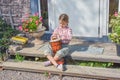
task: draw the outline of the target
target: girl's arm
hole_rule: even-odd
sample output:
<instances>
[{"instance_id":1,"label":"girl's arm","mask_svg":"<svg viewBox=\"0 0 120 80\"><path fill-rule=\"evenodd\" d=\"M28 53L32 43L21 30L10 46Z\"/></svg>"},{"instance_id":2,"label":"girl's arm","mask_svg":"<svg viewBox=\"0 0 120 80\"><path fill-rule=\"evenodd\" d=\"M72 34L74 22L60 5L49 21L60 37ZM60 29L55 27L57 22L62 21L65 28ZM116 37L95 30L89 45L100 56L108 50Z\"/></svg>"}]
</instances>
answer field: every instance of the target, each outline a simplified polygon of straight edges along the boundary
<instances>
[{"instance_id":1,"label":"girl's arm","mask_svg":"<svg viewBox=\"0 0 120 80\"><path fill-rule=\"evenodd\" d=\"M67 39L70 40L72 39L72 29L69 29L68 32Z\"/></svg>"},{"instance_id":2,"label":"girl's arm","mask_svg":"<svg viewBox=\"0 0 120 80\"><path fill-rule=\"evenodd\" d=\"M58 27L57 27L52 34L51 39L52 41L52 38L57 38L58 36L58 29L59 31Z\"/></svg>"}]
</instances>

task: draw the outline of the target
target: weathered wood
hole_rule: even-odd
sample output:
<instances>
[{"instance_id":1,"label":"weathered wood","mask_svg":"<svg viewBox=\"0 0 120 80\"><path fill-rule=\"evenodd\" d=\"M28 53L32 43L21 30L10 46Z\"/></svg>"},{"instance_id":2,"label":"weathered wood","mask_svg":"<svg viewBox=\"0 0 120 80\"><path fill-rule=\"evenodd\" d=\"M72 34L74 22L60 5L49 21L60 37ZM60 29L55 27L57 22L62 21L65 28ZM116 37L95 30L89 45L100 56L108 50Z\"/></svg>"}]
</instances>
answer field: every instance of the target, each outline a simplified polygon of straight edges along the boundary
<instances>
[{"instance_id":1,"label":"weathered wood","mask_svg":"<svg viewBox=\"0 0 120 80\"><path fill-rule=\"evenodd\" d=\"M103 55L97 55L85 54L73 53L71 54L72 58L72 59L77 60L91 61L96 61L103 62L107 62L120 63L120 57L119 56L115 56Z\"/></svg>"},{"instance_id":2,"label":"weathered wood","mask_svg":"<svg viewBox=\"0 0 120 80\"><path fill-rule=\"evenodd\" d=\"M0 7L0 17L2 17L2 12Z\"/></svg>"},{"instance_id":3,"label":"weathered wood","mask_svg":"<svg viewBox=\"0 0 120 80\"><path fill-rule=\"evenodd\" d=\"M90 61L94 61L107 62L120 63L120 57L119 56L115 56L103 55L96 55L86 54L72 53L71 56L72 59L75 60L79 60ZM28 50L31 52L27 52L17 51L21 54L19 55L28 56L41 57L45 57L43 53L44 52L35 52L34 50L32 51ZM10 55L16 55L14 53Z\"/></svg>"},{"instance_id":4,"label":"weathered wood","mask_svg":"<svg viewBox=\"0 0 120 80\"><path fill-rule=\"evenodd\" d=\"M44 67L43 62L39 62L25 61L21 62L7 61L6 63L5 61L2 65L4 69L20 70L26 71L39 72L46 73L44 72L49 72L53 74L59 74L57 75L61 74L61 75L76 76L90 78L106 79L109 79L112 80L110 79L114 80L112 79L116 80L120 80L120 71L119 69L101 68L85 67L73 65L66 65L67 70L65 71L61 71L56 69L54 66Z\"/></svg>"},{"instance_id":5,"label":"weathered wood","mask_svg":"<svg viewBox=\"0 0 120 80\"><path fill-rule=\"evenodd\" d=\"M1 6L9 6L7 7L12 6L20 6L17 4L13 4L15 5L11 4L1 4Z\"/></svg>"},{"instance_id":6,"label":"weathered wood","mask_svg":"<svg viewBox=\"0 0 120 80\"><path fill-rule=\"evenodd\" d=\"M0 10L0 17L7 16L10 18L10 22L13 29L14 29L14 26L18 25L14 23L13 22L13 18L11 17L17 16L19 15L12 14L11 9L10 9L8 14L2 14L1 9Z\"/></svg>"},{"instance_id":7,"label":"weathered wood","mask_svg":"<svg viewBox=\"0 0 120 80\"><path fill-rule=\"evenodd\" d=\"M120 58L118 55L117 57L116 46L115 44L107 43L96 43L88 46L99 46L104 48L104 50L103 54L82 54L81 52L77 52L75 51L71 53L70 52L70 56L73 58L71 59L78 60L93 61L107 62L120 63ZM41 57L45 57L43 53L44 52L38 49L42 46L40 45L36 45L38 46L30 47L26 47L19 51L16 52L20 53L20 55L28 56ZM73 42L73 44L80 44L80 41L79 43L77 42ZM89 45L87 44L82 44L85 45ZM11 55L15 55L13 54L15 53L11 54Z\"/></svg>"},{"instance_id":8,"label":"weathered wood","mask_svg":"<svg viewBox=\"0 0 120 80\"><path fill-rule=\"evenodd\" d=\"M42 45L35 45L37 46L30 47L28 46L24 48L21 50L14 52L16 51L12 52L11 51L11 55L15 55L15 53L19 53L20 55L27 56L40 57L45 57L42 50L41 52L39 49Z\"/></svg>"},{"instance_id":9,"label":"weathered wood","mask_svg":"<svg viewBox=\"0 0 120 80\"><path fill-rule=\"evenodd\" d=\"M8 16L9 18L10 14L2 14L2 16ZM13 17L14 17L18 15L12 14L10 15Z\"/></svg>"},{"instance_id":10,"label":"weathered wood","mask_svg":"<svg viewBox=\"0 0 120 80\"><path fill-rule=\"evenodd\" d=\"M78 60L93 61L107 62L120 63L120 57L118 55L116 48L116 44L108 43L102 43L100 42L92 43L81 41L77 39L77 40L72 39L72 40L70 44L71 45L76 45L87 46L91 46L100 47L104 48L103 54L85 54L84 52L84 54L79 51L80 52L75 51L71 53L70 52L70 56L73 58L71 59ZM21 50L20 51L16 51L18 52L22 55L26 56L41 57L45 57L43 53L44 52L38 49L42 46L41 45L37 45L35 46L31 46L33 47L29 46L25 47ZM15 53L11 54L11 55L15 55L13 54Z\"/></svg>"},{"instance_id":11,"label":"weathered wood","mask_svg":"<svg viewBox=\"0 0 120 80\"><path fill-rule=\"evenodd\" d=\"M0 71L4 69L3 68L1 61L0 64Z\"/></svg>"},{"instance_id":12,"label":"weathered wood","mask_svg":"<svg viewBox=\"0 0 120 80\"><path fill-rule=\"evenodd\" d=\"M14 29L13 18L12 17L12 13L10 9L9 13L10 21L12 28L13 29Z\"/></svg>"}]
</instances>

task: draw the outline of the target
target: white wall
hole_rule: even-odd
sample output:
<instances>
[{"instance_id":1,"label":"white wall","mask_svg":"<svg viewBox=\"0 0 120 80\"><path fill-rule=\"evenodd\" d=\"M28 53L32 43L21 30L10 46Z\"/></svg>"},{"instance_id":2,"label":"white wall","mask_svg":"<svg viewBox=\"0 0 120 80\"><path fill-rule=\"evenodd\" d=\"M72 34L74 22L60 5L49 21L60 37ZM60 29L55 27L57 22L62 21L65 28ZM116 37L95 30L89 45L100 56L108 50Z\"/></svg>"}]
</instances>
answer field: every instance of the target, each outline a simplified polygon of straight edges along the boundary
<instances>
[{"instance_id":1,"label":"white wall","mask_svg":"<svg viewBox=\"0 0 120 80\"><path fill-rule=\"evenodd\" d=\"M103 35L107 35L108 21L108 4L109 0L68 0L70 1L64 0L48 0L49 19L49 23L50 31L51 32L57 27L58 23L58 18L61 13L66 13L68 14L70 18L70 22L69 26L73 29L73 35L77 36L88 37L102 37ZM100 34L97 33L99 32L98 28L100 28ZM63 1L63 5L62 3Z\"/></svg>"},{"instance_id":2,"label":"white wall","mask_svg":"<svg viewBox=\"0 0 120 80\"><path fill-rule=\"evenodd\" d=\"M120 0L119 1L118 11L120 12Z\"/></svg>"}]
</instances>

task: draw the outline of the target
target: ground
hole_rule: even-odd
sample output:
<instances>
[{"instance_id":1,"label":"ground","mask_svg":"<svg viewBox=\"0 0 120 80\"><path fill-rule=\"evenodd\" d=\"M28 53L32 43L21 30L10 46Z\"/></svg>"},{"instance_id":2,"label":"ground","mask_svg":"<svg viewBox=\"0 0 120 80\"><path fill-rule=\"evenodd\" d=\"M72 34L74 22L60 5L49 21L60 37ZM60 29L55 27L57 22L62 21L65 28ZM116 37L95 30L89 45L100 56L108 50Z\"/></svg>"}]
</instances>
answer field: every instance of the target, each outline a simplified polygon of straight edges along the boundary
<instances>
[{"instance_id":1,"label":"ground","mask_svg":"<svg viewBox=\"0 0 120 80\"><path fill-rule=\"evenodd\" d=\"M60 80L59 76L57 75L52 75L52 77L50 78L47 77L45 73L44 74L40 73L27 72L21 71L7 70L2 70L4 71L0 71L0 80ZM77 77L63 76L62 80L98 80L96 79L90 79Z\"/></svg>"}]
</instances>

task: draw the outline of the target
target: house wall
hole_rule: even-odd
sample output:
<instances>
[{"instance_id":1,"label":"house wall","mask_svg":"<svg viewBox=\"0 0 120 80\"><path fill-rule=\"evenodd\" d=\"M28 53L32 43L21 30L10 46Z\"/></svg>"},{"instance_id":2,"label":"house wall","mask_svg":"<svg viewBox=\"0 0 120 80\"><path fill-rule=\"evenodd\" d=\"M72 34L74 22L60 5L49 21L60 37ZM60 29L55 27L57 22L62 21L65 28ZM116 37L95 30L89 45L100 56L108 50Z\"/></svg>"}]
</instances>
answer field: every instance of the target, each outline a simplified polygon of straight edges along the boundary
<instances>
[{"instance_id":1,"label":"house wall","mask_svg":"<svg viewBox=\"0 0 120 80\"><path fill-rule=\"evenodd\" d=\"M55 29L58 24L57 25L58 21L59 20L57 20L60 14L62 13L66 13L68 14L70 18L69 25L72 28L73 32L73 36L86 37L100 37L107 36L108 34L108 25L109 9L109 0L69 0L69 2L68 2L64 0L60 1L62 0L49 0L48 3L49 20L50 32L51 32ZM60 4L62 5L59 5ZM71 4L73 5L70 5Z\"/></svg>"},{"instance_id":2,"label":"house wall","mask_svg":"<svg viewBox=\"0 0 120 80\"><path fill-rule=\"evenodd\" d=\"M39 10L34 8L36 7L34 6L37 6L37 2L36 1L38 0L0 0L0 9L2 12L2 14L8 14L9 10L11 10L13 15L14 14L17 16L13 16L13 19L14 23L18 24L17 26L21 24L21 19L24 18L25 18L25 14L28 13L28 14L32 13L32 14L36 12L36 10ZM108 10L109 0L100 0L100 5L101 3L100 8L100 12L101 10L100 15L100 33L99 37L101 37L108 34L108 28L107 30L108 26L108 13L107 15L109 8ZM52 11L53 8L51 7L55 6L49 2L51 1L55 1L53 0L48 0L48 6L50 6L49 9L50 11L48 12ZM5 20L9 23L10 23L10 18L8 16L4 16ZM53 21L54 19L54 14L50 15L49 14L49 19L50 17ZM53 23L52 21L52 25L55 25L54 21ZM48 25L51 26L51 24Z\"/></svg>"},{"instance_id":3,"label":"house wall","mask_svg":"<svg viewBox=\"0 0 120 80\"><path fill-rule=\"evenodd\" d=\"M3 13L4 15L4 19L8 22L6 23L10 23L10 18L9 17L5 15L6 14L8 14L11 9L12 15L15 15L11 18L13 18L13 22L19 25L21 23L21 19L24 18L26 13L29 14L30 14L31 10L30 12L30 0L0 0L0 8L2 15Z\"/></svg>"}]
</instances>

